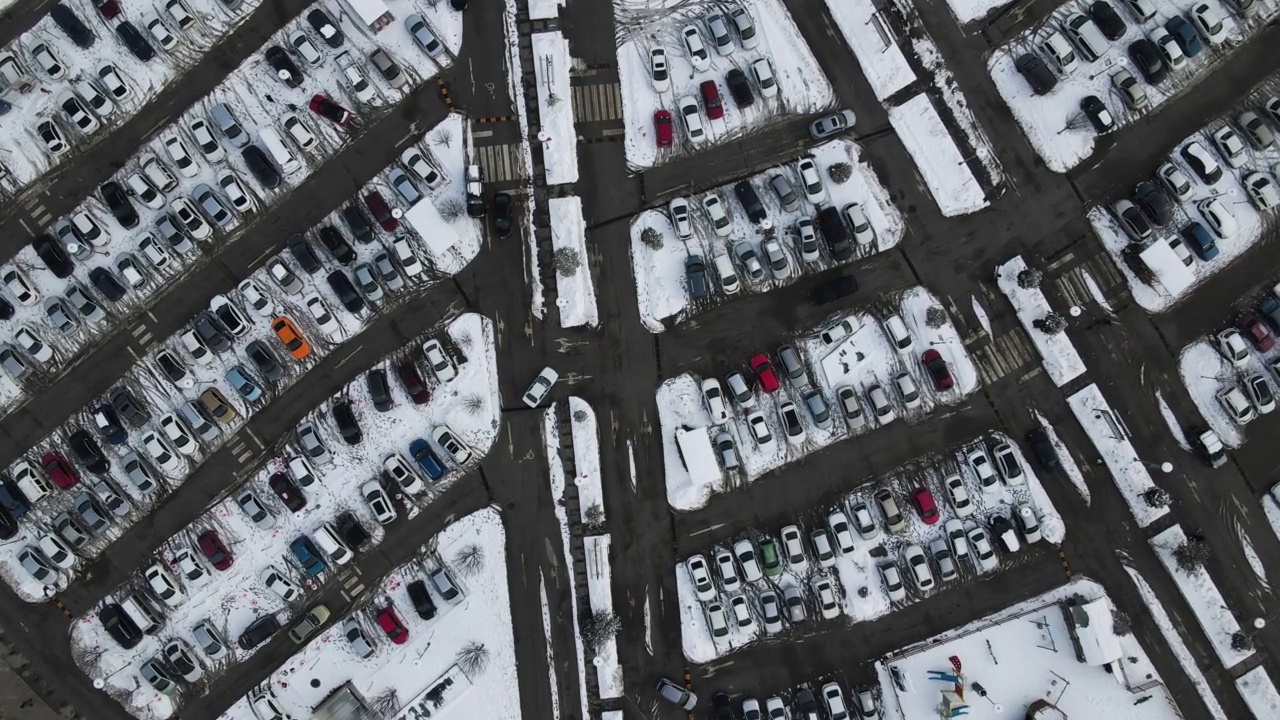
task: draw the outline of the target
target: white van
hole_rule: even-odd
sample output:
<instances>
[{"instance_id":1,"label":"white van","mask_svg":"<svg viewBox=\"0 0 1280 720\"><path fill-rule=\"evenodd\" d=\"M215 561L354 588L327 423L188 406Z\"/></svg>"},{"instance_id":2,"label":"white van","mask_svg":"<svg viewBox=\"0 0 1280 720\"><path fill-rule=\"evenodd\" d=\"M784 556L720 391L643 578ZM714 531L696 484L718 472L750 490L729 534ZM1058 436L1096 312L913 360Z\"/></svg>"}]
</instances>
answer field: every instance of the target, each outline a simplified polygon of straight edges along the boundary
<instances>
[{"instance_id":1,"label":"white van","mask_svg":"<svg viewBox=\"0 0 1280 720\"><path fill-rule=\"evenodd\" d=\"M148 154L141 161L140 166L144 174L150 181L152 185L162 193L166 193L178 186L177 178L163 164L156 156Z\"/></svg>"},{"instance_id":2,"label":"white van","mask_svg":"<svg viewBox=\"0 0 1280 720\"><path fill-rule=\"evenodd\" d=\"M336 565L344 565L354 557L350 549L328 522L318 528L313 534L312 539L317 548L323 553Z\"/></svg>"},{"instance_id":3,"label":"white van","mask_svg":"<svg viewBox=\"0 0 1280 720\"><path fill-rule=\"evenodd\" d=\"M153 633L160 628L161 624L156 612L145 599L132 592L128 592L121 597L119 604L124 613L131 619L141 632L149 634Z\"/></svg>"},{"instance_id":4,"label":"white van","mask_svg":"<svg viewBox=\"0 0 1280 720\"><path fill-rule=\"evenodd\" d=\"M285 174L293 174L302 169L302 165L290 150L286 146L278 132L273 128L264 128L260 134L260 140L272 158Z\"/></svg>"},{"instance_id":5,"label":"white van","mask_svg":"<svg viewBox=\"0 0 1280 720\"><path fill-rule=\"evenodd\" d=\"M718 282L725 294L730 295L735 294L740 289L740 283L735 269L730 258L727 254L720 254L713 257L713 265L715 269Z\"/></svg>"},{"instance_id":6,"label":"white van","mask_svg":"<svg viewBox=\"0 0 1280 720\"><path fill-rule=\"evenodd\" d=\"M1077 13L1068 17L1064 26L1066 32L1088 62L1096 62L1109 48L1109 43L1091 19L1082 14Z\"/></svg>"},{"instance_id":7,"label":"white van","mask_svg":"<svg viewBox=\"0 0 1280 720\"><path fill-rule=\"evenodd\" d=\"M17 486L30 505L33 505L51 493L53 488L49 481L41 472L25 461L20 461L13 466L13 476Z\"/></svg>"}]
</instances>

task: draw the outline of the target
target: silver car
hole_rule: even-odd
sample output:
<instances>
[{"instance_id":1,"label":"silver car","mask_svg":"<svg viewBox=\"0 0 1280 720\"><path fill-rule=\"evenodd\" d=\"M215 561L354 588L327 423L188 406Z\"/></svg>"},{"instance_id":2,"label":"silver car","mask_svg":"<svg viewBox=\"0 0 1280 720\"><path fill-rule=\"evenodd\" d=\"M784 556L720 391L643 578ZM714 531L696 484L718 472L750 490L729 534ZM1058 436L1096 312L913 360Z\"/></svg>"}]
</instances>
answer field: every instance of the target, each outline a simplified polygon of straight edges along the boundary
<instances>
[{"instance_id":1,"label":"silver car","mask_svg":"<svg viewBox=\"0 0 1280 720\"><path fill-rule=\"evenodd\" d=\"M149 659L140 666L140 676L156 691L167 695L171 695L177 692L177 687L172 677L162 663L155 659Z\"/></svg>"},{"instance_id":2,"label":"silver car","mask_svg":"<svg viewBox=\"0 0 1280 720\"><path fill-rule=\"evenodd\" d=\"M228 229L235 224L235 218L210 185L201 183L194 188L193 195L201 210L210 220L224 230Z\"/></svg>"},{"instance_id":3,"label":"silver car","mask_svg":"<svg viewBox=\"0 0 1280 720\"><path fill-rule=\"evenodd\" d=\"M106 315L98 305L88 298L86 294L77 286L71 285L67 292L66 299L69 304L77 310L82 317L90 322L99 322L105 319Z\"/></svg>"},{"instance_id":4,"label":"silver car","mask_svg":"<svg viewBox=\"0 0 1280 720\"><path fill-rule=\"evenodd\" d=\"M444 52L444 47L419 14L412 14L405 18L404 25L418 46L431 58L437 57Z\"/></svg>"},{"instance_id":5,"label":"silver car","mask_svg":"<svg viewBox=\"0 0 1280 720\"><path fill-rule=\"evenodd\" d=\"M422 199L423 196L411 179L408 174L397 168L392 170L388 174L388 180L402 198L411 205L415 204Z\"/></svg>"},{"instance_id":6,"label":"silver car","mask_svg":"<svg viewBox=\"0 0 1280 720\"><path fill-rule=\"evenodd\" d=\"M342 626L342 632L356 654L364 660L375 655L376 649L355 618L348 618Z\"/></svg>"},{"instance_id":7,"label":"silver car","mask_svg":"<svg viewBox=\"0 0 1280 720\"><path fill-rule=\"evenodd\" d=\"M373 266L381 282L388 290L395 291L404 287L404 281L388 252L381 252L374 259Z\"/></svg>"},{"instance_id":8,"label":"silver car","mask_svg":"<svg viewBox=\"0 0 1280 720\"><path fill-rule=\"evenodd\" d=\"M306 456L317 463L328 466L332 461L332 457L320 438L313 424L308 421L298 426L297 434L299 442Z\"/></svg>"},{"instance_id":9,"label":"silver car","mask_svg":"<svg viewBox=\"0 0 1280 720\"><path fill-rule=\"evenodd\" d=\"M821 139L853 127L856 122L856 117L853 111L845 109L819 118L810 124L810 134L813 139Z\"/></svg>"},{"instance_id":10,"label":"silver car","mask_svg":"<svg viewBox=\"0 0 1280 720\"><path fill-rule=\"evenodd\" d=\"M271 529L275 523L275 517L267 511L251 490L245 490L236 496L236 502L239 507L259 529Z\"/></svg>"}]
</instances>

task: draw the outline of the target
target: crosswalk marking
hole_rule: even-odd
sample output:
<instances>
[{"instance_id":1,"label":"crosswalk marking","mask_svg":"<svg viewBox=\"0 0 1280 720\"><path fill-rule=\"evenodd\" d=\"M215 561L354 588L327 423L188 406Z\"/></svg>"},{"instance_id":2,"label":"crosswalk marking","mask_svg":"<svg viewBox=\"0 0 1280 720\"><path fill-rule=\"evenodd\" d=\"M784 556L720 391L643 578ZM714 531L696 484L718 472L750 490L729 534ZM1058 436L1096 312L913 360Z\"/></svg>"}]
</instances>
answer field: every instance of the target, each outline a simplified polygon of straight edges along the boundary
<instances>
[{"instance_id":1,"label":"crosswalk marking","mask_svg":"<svg viewBox=\"0 0 1280 720\"><path fill-rule=\"evenodd\" d=\"M1089 278L1092 278L1107 305L1111 305L1111 289L1124 282L1113 264L1106 258L1099 255L1092 258L1082 265L1077 266L1054 280L1059 292L1074 306L1084 306L1098 301L1089 285Z\"/></svg>"},{"instance_id":2,"label":"crosswalk marking","mask_svg":"<svg viewBox=\"0 0 1280 720\"><path fill-rule=\"evenodd\" d=\"M500 182L526 179L526 175L519 143L479 146L475 148L478 162L487 181Z\"/></svg>"},{"instance_id":3,"label":"crosswalk marking","mask_svg":"<svg viewBox=\"0 0 1280 720\"><path fill-rule=\"evenodd\" d=\"M572 87L574 117L580 122L599 122L616 120L622 117L622 108L620 96L620 87L618 83L582 85Z\"/></svg>"},{"instance_id":4,"label":"crosswalk marking","mask_svg":"<svg viewBox=\"0 0 1280 720\"><path fill-rule=\"evenodd\" d=\"M973 351L973 355L982 374L984 383L990 384L1002 377L1022 367L1034 357L1024 332L1015 330L995 338L988 344Z\"/></svg>"},{"instance_id":5,"label":"crosswalk marking","mask_svg":"<svg viewBox=\"0 0 1280 720\"><path fill-rule=\"evenodd\" d=\"M1123 283L1124 279L1110 257L1101 253L1095 255L1085 263L1090 273L1095 279L1104 292L1108 291L1115 286Z\"/></svg>"},{"instance_id":6,"label":"crosswalk marking","mask_svg":"<svg viewBox=\"0 0 1280 720\"><path fill-rule=\"evenodd\" d=\"M40 227L46 226L52 218L52 215L38 199L34 198L28 198L23 204L28 213L36 223Z\"/></svg>"},{"instance_id":7,"label":"crosswalk marking","mask_svg":"<svg viewBox=\"0 0 1280 720\"><path fill-rule=\"evenodd\" d=\"M154 337L152 333L144 323L140 323L131 330L131 333L139 344L146 347Z\"/></svg>"}]
</instances>

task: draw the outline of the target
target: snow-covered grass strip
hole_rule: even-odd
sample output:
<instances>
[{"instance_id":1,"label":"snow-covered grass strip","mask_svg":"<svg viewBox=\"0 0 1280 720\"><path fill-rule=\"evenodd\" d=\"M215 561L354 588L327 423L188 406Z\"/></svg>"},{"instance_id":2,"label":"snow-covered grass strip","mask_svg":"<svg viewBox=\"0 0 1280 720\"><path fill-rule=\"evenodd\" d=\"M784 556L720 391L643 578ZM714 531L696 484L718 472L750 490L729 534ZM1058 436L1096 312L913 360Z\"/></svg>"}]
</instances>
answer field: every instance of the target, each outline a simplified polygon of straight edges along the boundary
<instances>
[{"instance_id":1,"label":"snow-covered grass strip","mask_svg":"<svg viewBox=\"0 0 1280 720\"><path fill-rule=\"evenodd\" d=\"M883 101L916 80L916 76L899 47L888 23L870 0L825 0L827 7L846 43L855 55L862 72L872 87L878 100Z\"/></svg>"},{"instance_id":2,"label":"snow-covered grass strip","mask_svg":"<svg viewBox=\"0 0 1280 720\"><path fill-rule=\"evenodd\" d=\"M1261 504L1265 515L1271 528L1278 539L1280 539L1280 500L1277 499L1277 493L1273 485L1272 490L1262 497Z\"/></svg>"},{"instance_id":3,"label":"snow-covered grass strip","mask_svg":"<svg viewBox=\"0 0 1280 720\"><path fill-rule=\"evenodd\" d=\"M1060 461L1063 471L1087 505L1091 505L1091 498L1090 491L1083 475L1074 457L1046 418L1038 412L1032 411L1038 423L1047 435Z\"/></svg>"},{"instance_id":4,"label":"snow-covered grass strip","mask_svg":"<svg viewBox=\"0 0 1280 720\"><path fill-rule=\"evenodd\" d=\"M1036 325L1054 312L1043 292L1037 287L1022 288L1017 279L1020 273L1028 268L1021 256L1016 256L997 268L998 285L1013 306L1020 322L1042 357L1042 363L1050 379L1060 387L1083 374L1086 368L1065 330L1052 334L1043 331Z\"/></svg>"},{"instance_id":5,"label":"snow-covered grass strip","mask_svg":"<svg viewBox=\"0 0 1280 720\"><path fill-rule=\"evenodd\" d=\"M914 160L925 183L944 216L951 217L975 212L989 205L982 188L970 170L963 156L948 132L927 94L920 93L902 104L888 109L888 117L897 134Z\"/></svg>"},{"instance_id":6,"label":"snow-covered grass strip","mask_svg":"<svg viewBox=\"0 0 1280 720\"><path fill-rule=\"evenodd\" d=\"M1167 507L1152 507L1143 498L1143 494L1156 486L1147 469L1128 440L1129 434L1119 417L1111 408L1096 385L1091 384L1067 398L1067 403L1103 460L1117 488L1140 526L1145 527L1169 512Z\"/></svg>"},{"instance_id":7,"label":"snow-covered grass strip","mask_svg":"<svg viewBox=\"0 0 1280 720\"><path fill-rule=\"evenodd\" d=\"M1155 396L1161 414L1177 444L1185 451L1190 451L1191 447L1172 409L1164 397L1162 392L1157 390Z\"/></svg>"},{"instance_id":8,"label":"snow-covered grass strip","mask_svg":"<svg viewBox=\"0 0 1280 720\"><path fill-rule=\"evenodd\" d=\"M539 246L533 221L536 198L533 193L529 193L521 205L523 221L519 226L525 249L525 278L529 286L531 315L539 320L545 316L545 290L542 282L539 258Z\"/></svg>"},{"instance_id":9,"label":"snow-covered grass strip","mask_svg":"<svg viewBox=\"0 0 1280 720\"><path fill-rule=\"evenodd\" d=\"M1198 340L1185 347L1179 354L1178 361L1179 373L1186 389L1201 416L1226 447L1238 449L1245 441L1244 428L1231 417L1218 399L1219 393L1237 387L1238 370L1206 340ZM1184 440L1178 444L1188 447Z\"/></svg>"},{"instance_id":10,"label":"snow-covered grass strip","mask_svg":"<svg viewBox=\"0 0 1280 720\"><path fill-rule=\"evenodd\" d=\"M610 534L583 536L587 569L588 597L594 615L614 616L611 577L611 563L610 559L611 539ZM602 638L597 638L599 646L593 659L597 674L600 699L622 697L624 693L623 673L618 658L616 633L610 633Z\"/></svg>"},{"instance_id":11,"label":"snow-covered grass strip","mask_svg":"<svg viewBox=\"0 0 1280 720\"><path fill-rule=\"evenodd\" d=\"M585 221L582 214L582 200L576 196L550 198L548 205L556 271L557 305L561 327L597 327L599 320L592 271L591 254L587 244Z\"/></svg>"},{"instance_id":12,"label":"snow-covered grass strip","mask_svg":"<svg viewBox=\"0 0 1280 720\"><path fill-rule=\"evenodd\" d=\"M594 521L588 517L591 507L599 508L598 515L593 519L602 525L607 519L605 509L602 484L598 425L594 411L586 401L577 397L570 397L567 402L570 415L572 440L574 451L574 464L577 474L574 482L577 487L580 511L580 521L589 525Z\"/></svg>"},{"instance_id":13,"label":"snow-covered grass strip","mask_svg":"<svg viewBox=\"0 0 1280 720\"><path fill-rule=\"evenodd\" d=\"M1200 668L1195 658L1182 639L1162 603L1153 590L1136 569L1126 566L1126 570L1138 591L1149 613L1181 667L1215 720L1228 720L1228 716L1222 708Z\"/></svg>"},{"instance_id":14,"label":"snow-covered grass strip","mask_svg":"<svg viewBox=\"0 0 1280 720\"><path fill-rule=\"evenodd\" d=\"M1180 568L1174 554L1177 548L1187 541L1187 537L1180 525L1176 525L1150 538L1149 543L1193 613L1224 667L1229 669L1254 654L1253 650L1237 650L1232 645L1232 636L1241 630L1240 625L1208 572L1202 567L1196 567L1190 570Z\"/></svg>"},{"instance_id":15,"label":"snow-covered grass strip","mask_svg":"<svg viewBox=\"0 0 1280 720\"><path fill-rule=\"evenodd\" d=\"M972 147L976 157L986 170L993 185L998 186L1004 183L1004 175L1000 161L986 133L979 124L969 107L968 101L931 38L926 34L918 18L913 18L915 28L919 30L919 34L911 37L912 46L923 65L934 74L934 83L964 135Z\"/></svg>"},{"instance_id":16,"label":"snow-covered grass strip","mask_svg":"<svg viewBox=\"0 0 1280 720\"><path fill-rule=\"evenodd\" d=\"M531 35L532 51L540 120L537 136L542 146L546 182L551 185L572 183L578 180L577 136L574 125L572 94L569 75L571 61L568 42L560 32L538 32Z\"/></svg>"},{"instance_id":17,"label":"snow-covered grass strip","mask_svg":"<svg viewBox=\"0 0 1280 720\"><path fill-rule=\"evenodd\" d=\"M1257 720L1273 720L1280 717L1280 696L1273 682L1267 673L1265 667L1261 665L1239 677L1235 682L1237 689L1252 713Z\"/></svg>"}]
</instances>

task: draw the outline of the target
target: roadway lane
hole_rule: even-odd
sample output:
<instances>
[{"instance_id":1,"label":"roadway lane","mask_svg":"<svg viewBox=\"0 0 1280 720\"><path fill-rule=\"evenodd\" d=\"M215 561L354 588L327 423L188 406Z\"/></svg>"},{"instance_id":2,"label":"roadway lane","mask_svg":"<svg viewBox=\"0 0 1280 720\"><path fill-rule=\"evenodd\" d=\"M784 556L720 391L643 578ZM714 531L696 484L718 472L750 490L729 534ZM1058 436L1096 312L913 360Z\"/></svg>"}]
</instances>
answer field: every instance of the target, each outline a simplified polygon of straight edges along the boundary
<instances>
[{"instance_id":1,"label":"roadway lane","mask_svg":"<svg viewBox=\"0 0 1280 720\"><path fill-rule=\"evenodd\" d=\"M31 0L26 2L14 2L0 14L0 46L6 46L18 39L21 35L35 26L48 12L51 7L58 0Z\"/></svg>"}]
</instances>

